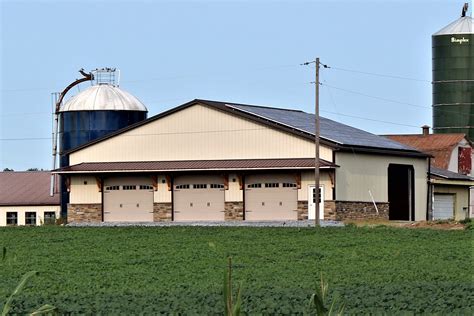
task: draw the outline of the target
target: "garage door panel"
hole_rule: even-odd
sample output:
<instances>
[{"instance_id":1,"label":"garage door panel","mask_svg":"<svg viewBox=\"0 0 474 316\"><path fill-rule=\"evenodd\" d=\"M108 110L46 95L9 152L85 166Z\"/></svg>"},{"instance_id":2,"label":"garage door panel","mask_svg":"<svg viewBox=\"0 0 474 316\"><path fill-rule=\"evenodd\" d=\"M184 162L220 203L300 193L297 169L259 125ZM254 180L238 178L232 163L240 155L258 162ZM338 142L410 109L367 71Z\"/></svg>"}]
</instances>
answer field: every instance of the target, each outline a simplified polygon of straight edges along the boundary
<instances>
[{"instance_id":1,"label":"garage door panel","mask_svg":"<svg viewBox=\"0 0 474 316\"><path fill-rule=\"evenodd\" d=\"M175 221L223 221L225 217L224 186L222 176L202 175L194 175L192 176L184 176L176 177L174 181L173 204L174 202L174 217Z\"/></svg>"},{"instance_id":2,"label":"garage door panel","mask_svg":"<svg viewBox=\"0 0 474 316\"><path fill-rule=\"evenodd\" d=\"M151 184L151 179L146 177L125 177L123 178L112 178L104 180L104 221L109 222L149 222L153 221L153 188Z\"/></svg>"},{"instance_id":3,"label":"garage door panel","mask_svg":"<svg viewBox=\"0 0 474 316\"><path fill-rule=\"evenodd\" d=\"M433 219L449 219L454 217L454 195L450 194L434 194L433 213Z\"/></svg>"},{"instance_id":4,"label":"garage door panel","mask_svg":"<svg viewBox=\"0 0 474 316\"><path fill-rule=\"evenodd\" d=\"M294 175L251 175L246 177L245 202L246 220L297 220L297 190Z\"/></svg>"}]
</instances>

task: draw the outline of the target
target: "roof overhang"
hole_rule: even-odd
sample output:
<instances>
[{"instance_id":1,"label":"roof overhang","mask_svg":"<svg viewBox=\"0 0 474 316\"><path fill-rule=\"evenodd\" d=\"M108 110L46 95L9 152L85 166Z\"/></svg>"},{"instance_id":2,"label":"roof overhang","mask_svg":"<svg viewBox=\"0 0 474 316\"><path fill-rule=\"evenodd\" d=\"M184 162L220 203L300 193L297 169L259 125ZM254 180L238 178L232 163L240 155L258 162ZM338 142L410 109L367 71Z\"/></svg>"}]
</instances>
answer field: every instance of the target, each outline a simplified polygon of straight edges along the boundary
<instances>
[{"instance_id":1,"label":"roof overhang","mask_svg":"<svg viewBox=\"0 0 474 316\"><path fill-rule=\"evenodd\" d=\"M430 183L434 184L447 185L466 186L470 187L473 186L474 186L474 181L463 180L459 180L441 179L430 179Z\"/></svg>"},{"instance_id":2,"label":"roof overhang","mask_svg":"<svg viewBox=\"0 0 474 316\"><path fill-rule=\"evenodd\" d=\"M295 170L314 169L315 165L315 158L297 158L293 159L253 159L231 160L207 160L185 161L153 161L119 162L93 162L83 163L54 170L53 173L60 174L90 174L113 173L125 173L168 172L185 172L208 171L243 171L247 170L251 171L262 170ZM320 169L333 169L339 166L326 160L320 160Z\"/></svg>"}]
</instances>

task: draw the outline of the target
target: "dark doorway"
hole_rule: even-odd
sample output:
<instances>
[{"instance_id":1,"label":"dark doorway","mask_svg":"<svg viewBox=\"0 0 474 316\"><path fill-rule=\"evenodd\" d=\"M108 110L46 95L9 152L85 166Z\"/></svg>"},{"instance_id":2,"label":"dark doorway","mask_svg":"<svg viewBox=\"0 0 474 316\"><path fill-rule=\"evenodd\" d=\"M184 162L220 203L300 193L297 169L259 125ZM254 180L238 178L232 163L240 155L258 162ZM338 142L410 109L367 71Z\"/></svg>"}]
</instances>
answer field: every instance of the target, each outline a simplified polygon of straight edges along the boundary
<instances>
[{"instance_id":1,"label":"dark doorway","mask_svg":"<svg viewBox=\"0 0 474 316\"><path fill-rule=\"evenodd\" d=\"M403 220L407 221L414 220L414 170L413 166L409 165L390 164L388 168L388 190L389 212L389 220Z\"/></svg>"}]
</instances>

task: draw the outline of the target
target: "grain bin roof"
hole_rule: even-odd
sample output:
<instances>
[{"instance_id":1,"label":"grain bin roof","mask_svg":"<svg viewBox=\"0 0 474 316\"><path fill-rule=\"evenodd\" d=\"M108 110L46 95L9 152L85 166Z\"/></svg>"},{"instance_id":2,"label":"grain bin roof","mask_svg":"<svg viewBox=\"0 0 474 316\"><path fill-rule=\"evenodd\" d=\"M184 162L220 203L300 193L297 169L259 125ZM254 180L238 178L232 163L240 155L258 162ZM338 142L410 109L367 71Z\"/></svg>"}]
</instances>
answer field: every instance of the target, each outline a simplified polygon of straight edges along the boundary
<instances>
[{"instance_id":1,"label":"grain bin roof","mask_svg":"<svg viewBox=\"0 0 474 316\"><path fill-rule=\"evenodd\" d=\"M116 86L109 84L98 84L90 87L69 99L60 109L60 112L75 111L98 111L102 110L123 111L142 111L147 112L147 109L144 104L132 95Z\"/></svg>"},{"instance_id":2,"label":"grain bin roof","mask_svg":"<svg viewBox=\"0 0 474 316\"><path fill-rule=\"evenodd\" d=\"M465 16L460 18L433 34L433 36L445 35L466 34L472 34L474 33L473 24L473 18L468 16Z\"/></svg>"}]
</instances>

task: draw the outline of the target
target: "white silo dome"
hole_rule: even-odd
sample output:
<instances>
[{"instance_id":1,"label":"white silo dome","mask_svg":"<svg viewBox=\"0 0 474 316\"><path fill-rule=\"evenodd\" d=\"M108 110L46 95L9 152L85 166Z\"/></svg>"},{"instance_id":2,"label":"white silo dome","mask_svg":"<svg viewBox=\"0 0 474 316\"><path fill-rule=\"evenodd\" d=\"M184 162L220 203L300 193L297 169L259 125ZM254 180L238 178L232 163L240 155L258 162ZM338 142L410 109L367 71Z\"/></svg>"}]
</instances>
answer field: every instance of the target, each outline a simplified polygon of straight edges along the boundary
<instances>
[{"instance_id":1,"label":"white silo dome","mask_svg":"<svg viewBox=\"0 0 474 316\"><path fill-rule=\"evenodd\" d=\"M469 16L465 16L460 18L453 22L434 34L432 35L434 36L445 35L466 34L472 34L474 33L473 24L473 18Z\"/></svg>"},{"instance_id":2,"label":"white silo dome","mask_svg":"<svg viewBox=\"0 0 474 316\"><path fill-rule=\"evenodd\" d=\"M98 84L90 87L74 96L61 106L60 112L79 111L101 111L105 110L116 111L142 111L146 112L148 111L144 104L131 94L111 84Z\"/></svg>"}]
</instances>

